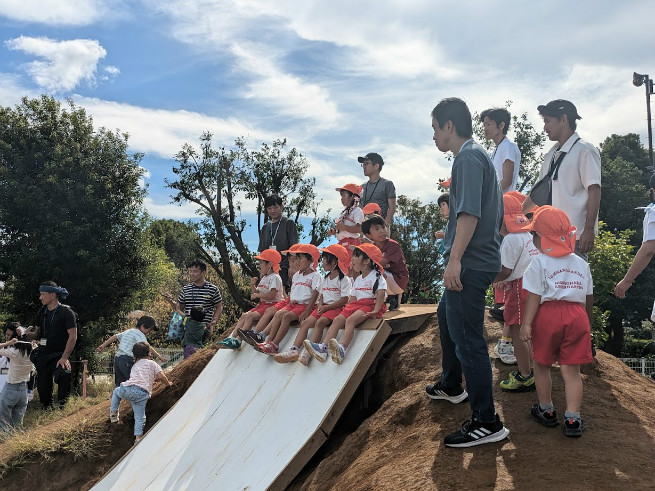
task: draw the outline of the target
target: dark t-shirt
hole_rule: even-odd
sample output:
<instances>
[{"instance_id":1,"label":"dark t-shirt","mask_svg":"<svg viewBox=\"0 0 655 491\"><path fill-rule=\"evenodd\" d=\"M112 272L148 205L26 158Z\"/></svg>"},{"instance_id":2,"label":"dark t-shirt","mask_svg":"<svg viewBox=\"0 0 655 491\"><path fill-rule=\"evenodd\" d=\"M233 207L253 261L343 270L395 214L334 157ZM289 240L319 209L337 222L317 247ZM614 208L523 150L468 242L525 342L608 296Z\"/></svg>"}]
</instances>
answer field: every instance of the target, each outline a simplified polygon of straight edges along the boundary
<instances>
[{"instance_id":1,"label":"dark t-shirt","mask_svg":"<svg viewBox=\"0 0 655 491\"><path fill-rule=\"evenodd\" d=\"M464 146L453 162L449 201L450 213L444 243L444 264L448 263L457 228L457 219L460 213L465 213L479 218L475 230L461 260L462 269L470 269L487 272L498 272L501 268L500 248L501 238L499 231L503 215L503 200L495 169L486 151L477 143L471 141Z\"/></svg>"},{"instance_id":2,"label":"dark t-shirt","mask_svg":"<svg viewBox=\"0 0 655 491\"><path fill-rule=\"evenodd\" d=\"M287 250L294 244L298 243L298 232L295 222L282 216L279 221L274 223L269 221L263 226L260 235L258 250L260 252L267 249L272 245L275 245L278 252ZM288 287L289 283L287 274L288 268L288 260L286 255L282 253L282 259L280 265L280 274L283 280L284 285Z\"/></svg>"},{"instance_id":3,"label":"dark t-shirt","mask_svg":"<svg viewBox=\"0 0 655 491\"><path fill-rule=\"evenodd\" d=\"M41 339L46 339L46 344L40 348L40 352L44 354L60 353L64 352L69 338L68 329L77 328L76 321L76 317L73 311L67 306L61 304L51 311L44 306L39 311L37 315L37 324L40 328L41 332Z\"/></svg>"},{"instance_id":4,"label":"dark t-shirt","mask_svg":"<svg viewBox=\"0 0 655 491\"><path fill-rule=\"evenodd\" d=\"M409 274L404 254L399 244L394 239L387 239L381 250L384 258L390 263L389 266L385 268L385 271L389 271L400 288L405 290L409 281Z\"/></svg>"},{"instance_id":5,"label":"dark t-shirt","mask_svg":"<svg viewBox=\"0 0 655 491\"><path fill-rule=\"evenodd\" d=\"M382 178L373 183L369 181L362 184L362 195L360 201L360 207L363 207L372 202L378 204L381 209L381 216L386 220L389 205L388 200L392 198L396 198L396 194L395 187L392 181Z\"/></svg>"},{"instance_id":6,"label":"dark t-shirt","mask_svg":"<svg viewBox=\"0 0 655 491\"><path fill-rule=\"evenodd\" d=\"M187 316L185 323L185 333L183 341L183 346L189 346L187 345L198 346L202 346L202 340L206 326L206 323L202 322L198 322L194 320Z\"/></svg>"}]
</instances>

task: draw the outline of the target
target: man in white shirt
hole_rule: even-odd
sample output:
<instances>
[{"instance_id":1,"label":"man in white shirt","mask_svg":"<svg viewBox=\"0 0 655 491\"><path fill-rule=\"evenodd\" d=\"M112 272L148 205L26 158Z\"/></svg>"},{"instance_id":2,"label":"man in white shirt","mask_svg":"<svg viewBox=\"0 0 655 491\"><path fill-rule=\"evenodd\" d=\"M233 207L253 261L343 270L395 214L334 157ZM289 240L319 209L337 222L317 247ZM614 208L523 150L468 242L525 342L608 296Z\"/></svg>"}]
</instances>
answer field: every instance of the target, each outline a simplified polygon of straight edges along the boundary
<instances>
[{"instance_id":1,"label":"man in white shirt","mask_svg":"<svg viewBox=\"0 0 655 491\"><path fill-rule=\"evenodd\" d=\"M520 151L517 145L506 137L509 129L511 118L509 111L503 108L493 108L484 110L481 114L479 119L483 124L485 138L493 141L497 145L492 155L492 160L503 193L515 190L518 176L521 157Z\"/></svg>"},{"instance_id":2,"label":"man in white shirt","mask_svg":"<svg viewBox=\"0 0 655 491\"><path fill-rule=\"evenodd\" d=\"M544 129L550 140L556 143L546 155L540 171L540 179L548 173L551 166L556 169L552 177L552 196L549 204L564 211L577 231L576 254L586 260L588 252L594 248L595 236L598 232L598 214L601 195L601 164L599 151L591 144L580 139L576 131L576 120L581 119L576 108L570 101L560 99L551 101L547 104L538 106L538 110L544 121ZM535 205L529 198L524 201L523 211L527 212ZM561 153L565 153L558 168L556 165Z\"/></svg>"}]
</instances>

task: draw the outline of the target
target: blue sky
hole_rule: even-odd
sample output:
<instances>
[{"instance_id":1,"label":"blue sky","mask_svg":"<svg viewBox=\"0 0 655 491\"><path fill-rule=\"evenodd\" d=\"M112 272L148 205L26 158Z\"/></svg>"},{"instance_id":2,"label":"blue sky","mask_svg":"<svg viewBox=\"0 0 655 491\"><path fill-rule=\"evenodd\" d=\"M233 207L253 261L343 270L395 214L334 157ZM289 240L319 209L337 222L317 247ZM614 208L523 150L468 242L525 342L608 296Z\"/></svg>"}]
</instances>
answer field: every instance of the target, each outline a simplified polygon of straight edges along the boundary
<instances>
[{"instance_id":1,"label":"blue sky","mask_svg":"<svg viewBox=\"0 0 655 491\"><path fill-rule=\"evenodd\" d=\"M146 153L147 210L156 217L183 219L194 217L194 207L172 205L163 179L171 176L172 157L185 142L195 144L202 131L213 131L216 144L230 146L236 137L246 136L251 149L281 137L306 155L325 209L340 210L336 186L364 180L355 157L375 150L385 158L384 176L394 181L399 194L435 201L435 182L449 174L449 163L432 143L429 112L442 97L462 96L474 112L512 100L513 113L527 111L533 124L542 127L535 107L557 97L573 100L584 119L579 123L580 136L597 145L611 133L637 132L646 141L645 91L630 84L633 71L655 75L652 21L655 16L655 4L649 0L577 2L504 0L446 2L438 0L368 1L152 0L0 0L0 104L13 107L22 97L50 93L63 100L70 97L92 115L97 125L129 132L131 150Z\"/></svg>"}]
</instances>

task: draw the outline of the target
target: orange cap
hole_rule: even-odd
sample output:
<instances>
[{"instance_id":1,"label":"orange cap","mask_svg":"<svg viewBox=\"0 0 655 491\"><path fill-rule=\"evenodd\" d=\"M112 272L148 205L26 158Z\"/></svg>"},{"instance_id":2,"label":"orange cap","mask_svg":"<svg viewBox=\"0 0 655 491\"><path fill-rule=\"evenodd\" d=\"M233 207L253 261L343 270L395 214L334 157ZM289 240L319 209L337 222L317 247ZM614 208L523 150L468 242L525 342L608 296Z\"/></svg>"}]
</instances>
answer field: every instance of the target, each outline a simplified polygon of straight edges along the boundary
<instances>
[{"instance_id":1,"label":"orange cap","mask_svg":"<svg viewBox=\"0 0 655 491\"><path fill-rule=\"evenodd\" d=\"M518 199L522 205L526 198L526 196L518 191L514 190L510 191L509 191L504 195L509 195L514 197Z\"/></svg>"},{"instance_id":2,"label":"orange cap","mask_svg":"<svg viewBox=\"0 0 655 491\"><path fill-rule=\"evenodd\" d=\"M280 269L281 254L276 250L270 249L266 249L260 253L253 258L257 259L270 262L272 265L274 273L278 273Z\"/></svg>"},{"instance_id":3,"label":"orange cap","mask_svg":"<svg viewBox=\"0 0 655 491\"><path fill-rule=\"evenodd\" d=\"M298 244L294 251L290 251L297 254L300 253L306 253L311 255L314 261L313 264L313 268L316 269L318 265L318 261L320 256L320 253L317 247L312 244Z\"/></svg>"},{"instance_id":4,"label":"orange cap","mask_svg":"<svg viewBox=\"0 0 655 491\"><path fill-rule=\"evenodd\" d=\"M362 210L364 215L377 214L381 215L381 208L377 203L371 202L364 206Z\"/></svg>"},{"instance_id":5,"label":"orange cap","mask_svg":"<svg viewBox=\"0 0 655 491\"><path fill-rule=\"evenodd\" d=\"M360 197L363 189L362 186L353 183L349 183L342 186L344 187L335 188L336 191L346 190L359 197Z\"/></svg>"},{"instance_id":6,"label":"orange cap","mask_svg":"<svg viewBox=\"0 0 655 491\"><path fill-rule=\"evenodd\" d=\"M445 180L440 183L439 183L441 187L448 188L450 187L451 183L451 179L449 176L449 178Z\"/></svg>"},{"instance_id":7,"label":"orange cap","mask_svg":"<svg viewBox=\"0 0 655 491\"><path fill-rule=\"evenodd\" d=\"M517 233L523 231L522 229L529 221L522 212L522 206L520 200L509 193L505 193L503 196L504 206L504 222L507 229L510 233Z\"/></svg>"},{"instance_id":8,"label":"orange cap","mask_svg":"<svg viewBox=\"0 0 655 491\"><path fill-rule=\"evenodd\" d=\"M572 226L568 217L565 212L549 205L546 205L538 208L534 213L532 222L525 226L523 230L536 232L540 236L542 249L545 254L554 257L561 257L573 253L575 249L576 233L576 229Z\"/></svg>"},{"instance_id":9,"label":"orange cap","mask_svg":"<svg viewBox=\"0 0 655 491\"><path fill-rule=\"evenodd\" d=\"M319 251L328 253L333 255L337 257L339 269L345 274L347 275L349 270L350 264L350 257L348 252L345 247L339 244L333 244L327 247L319 249Z\"/></svg>"},{"instance_id":10,"label":"orange cap","mask_svg":"<svg viewBox=\"0 0 655 491\"><path fill-rule=\"evenodd\" d=\"M359 249L363 252L379 267L380 273L384 273L384 269L381 264L382 257L382 253L380 249L376 245L369 243L363 243L354 247L355 249Z\"/></svg>"},{"instance_id":11,"label":"orange cap","mask_svg":"<svg viewBox=\"0 0 655 491\"><path fill-rule=\"evenodd\" d=\"M293 254L293 253L297 252L298 246L301 244L296 244L298 243L291 245L289 249L281 251L281 253L289 253Z\"/></svg>"}]
</instances>

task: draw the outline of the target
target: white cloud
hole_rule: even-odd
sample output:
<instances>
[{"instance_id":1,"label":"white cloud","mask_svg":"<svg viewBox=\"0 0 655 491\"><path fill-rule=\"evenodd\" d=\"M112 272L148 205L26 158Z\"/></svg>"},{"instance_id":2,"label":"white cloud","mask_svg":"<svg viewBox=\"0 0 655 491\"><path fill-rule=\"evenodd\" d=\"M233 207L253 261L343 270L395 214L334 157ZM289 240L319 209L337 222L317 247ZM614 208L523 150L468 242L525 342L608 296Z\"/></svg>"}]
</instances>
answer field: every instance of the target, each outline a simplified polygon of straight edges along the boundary
<instances>
[{"instance_id":1,"label":"white cloud","mask_svg":"<svg viewBox=\"0 0 655 491\"><path fill-rule=\"evenodd\" d=\"M112 66L107 66L103 68L104 71L110 75L115 76L119 74L120 74L120 70L118 67Z\"/></svg>"},{"instance_id":2,"label":"white cloud","mask_svg":"<svg viewBox=\"0 0 655 491\"><path fill-rule=\"evenodd\" d=\"M187 203L180 205L168 202L166 203L156 203L151 196L147 196L144 200L144 207L150 215L158 219L168 219L183 220L196 219L200 217L196 214L197 205L191 203Z\"/></svg>"},{"instance_id":3,"label":"white cloud","mask_svg":"<svg viewBox=\"0 0 655 491\"><path fill-rule=\"evenodd\" d=\"M100 0L3 0L0 4L0 15L16 21L41 23L43 24L79 26L92 24L110 12L105 6L105 2ZM112 1L114 12L117 3Z\"/></svg>"},{"instance_id":4,"label":"white cloud","mask_svg":"<svg viewBox=\"0 0 655 491\"><path fill-rule=\"evenodd\" d=\"M32 37L21 36L5 42L9 50L17 50L42 59L28 63L24 66L37 85L54 92L70 91L83 81L92 84L95 80L96 69L99 60L105 57L107 53L97 40L81 39L58 41L43 37L36 38Z\"/></svg>"}]
</instances>

